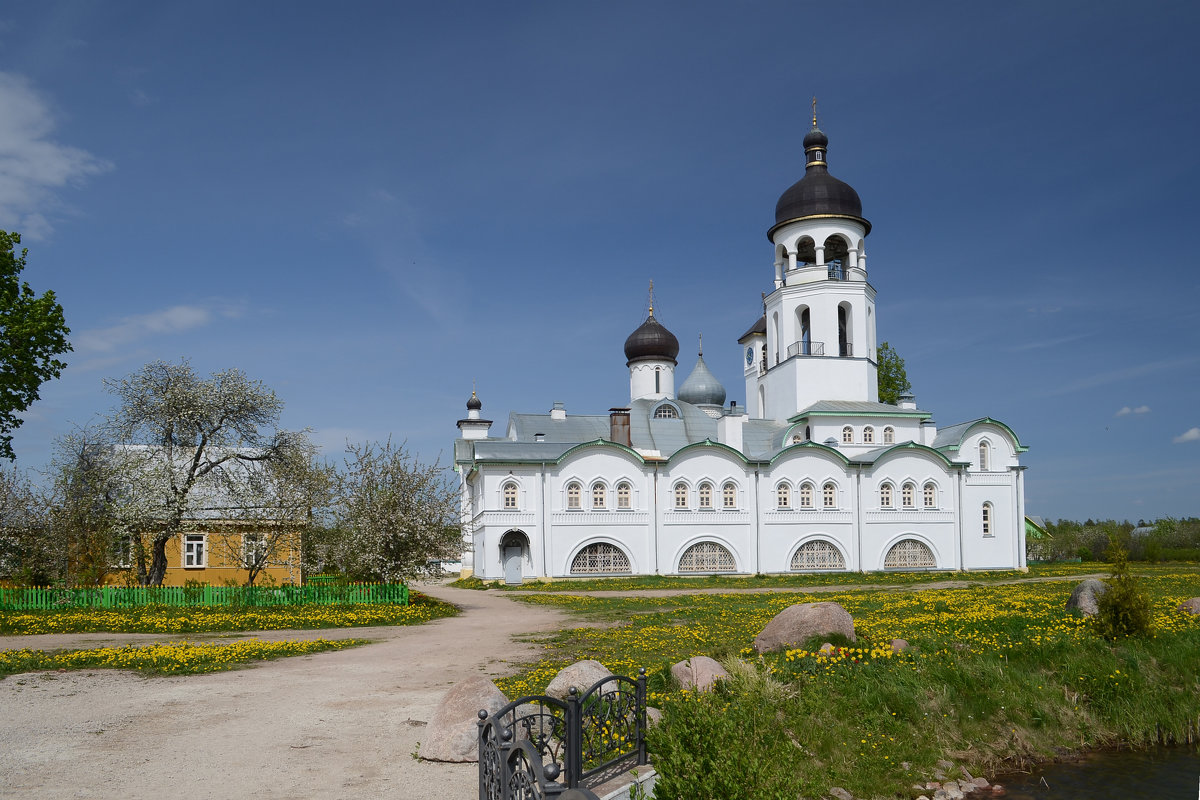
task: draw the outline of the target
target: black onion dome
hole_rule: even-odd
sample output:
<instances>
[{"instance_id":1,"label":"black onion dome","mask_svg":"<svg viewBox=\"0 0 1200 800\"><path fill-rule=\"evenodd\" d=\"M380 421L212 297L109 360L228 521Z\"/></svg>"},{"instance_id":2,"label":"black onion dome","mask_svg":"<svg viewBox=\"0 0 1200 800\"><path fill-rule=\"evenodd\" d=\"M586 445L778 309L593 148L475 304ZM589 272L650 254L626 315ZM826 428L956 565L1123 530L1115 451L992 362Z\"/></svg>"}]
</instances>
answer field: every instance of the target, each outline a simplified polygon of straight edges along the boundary
<instances>
[{"instance_id":1,"label":"black onion dome","mask_svg":"<svg viewBox=\"0 0 1200 800\"><path fill-rule=\"evenodd\" d=\"M803 141L807 162L805 175L782 194L777 203L775 213L775 223L770 232L780 225L798 219L816 216L833 216L854 218L864 223L869 233L871 224L862 217L862 204L859 195L851 186L829 174L826 159L827 136L814 125Z\"/></svg>"},{"instance_id":2,"label":"black onion dome","mask_svg":"<svg viewBox=\"0 0 1200 800\"><path fill-rule=\"evenodd\" d=\"M658 359L675 361L679 351L679 344L677 338L654 318L652 310L645 322L629 335L623 348L628 362L646 359Z\"/></svg>"},{"instance_id":3,"label":"black onion dome","mask_svg":"<svg viewBox=\"0 0 1200 800\"><path fill-rule=\"evenodd\" d=\"M482 407L482 403L473 390L471 397L467 400L466 406L468 410L480 410Z\"/></svg>"}]
</instances>

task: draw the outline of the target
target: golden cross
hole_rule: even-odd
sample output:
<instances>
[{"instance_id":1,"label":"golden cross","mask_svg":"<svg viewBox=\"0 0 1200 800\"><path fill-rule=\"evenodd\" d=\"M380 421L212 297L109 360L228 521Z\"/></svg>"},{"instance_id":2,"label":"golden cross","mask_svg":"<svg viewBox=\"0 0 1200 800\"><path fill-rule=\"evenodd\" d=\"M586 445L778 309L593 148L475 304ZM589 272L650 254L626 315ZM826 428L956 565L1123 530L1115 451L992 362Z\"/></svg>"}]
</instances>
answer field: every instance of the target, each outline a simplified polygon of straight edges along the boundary
<instances>
[{"instance_id":1,"label":"golden cross","mask_svg":"<svg viewBox=\"0 0 1200 800\"><path fill-rule=\"evenodd\" d=\"M817 98L814 96L812 99L812 108L813 114L812 119L813 127L816 128L817 126Z\"/></svg>"}]
</instances>

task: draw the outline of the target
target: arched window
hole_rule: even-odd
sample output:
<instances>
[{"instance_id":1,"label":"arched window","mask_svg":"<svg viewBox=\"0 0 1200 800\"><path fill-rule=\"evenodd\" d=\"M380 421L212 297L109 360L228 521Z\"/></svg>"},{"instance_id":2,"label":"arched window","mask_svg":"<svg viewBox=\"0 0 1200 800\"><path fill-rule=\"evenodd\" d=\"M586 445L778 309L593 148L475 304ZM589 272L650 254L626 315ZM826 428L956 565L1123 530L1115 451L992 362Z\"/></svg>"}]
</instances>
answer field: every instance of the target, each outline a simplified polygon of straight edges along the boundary
<instances>
[{"instance_id":1,"label":"arched window","mask_svg":"<svg viewBox=\"0 0 1200 800\"><path fill-rule=\"evenodd\" d=\"M982 533L984 537L990 537L994 536L993 523L993 508L991 503L984 503L982 507Z\"/></svg>"},{"instance_id":2,"label":"arched window","mask_svg":"<svg viewBox=\"0 0 1200 800\"><path fill-rule=\"evenodd\" d=\"M936 567L936 562L930 549L922 542L912 539L904 539L893 546L888 552L885 558L884 569L931 568Z\"/></svg>"},{"instance_id":3,"label":"arched window","mask_svg":"<svg viewBox=\"0 0 1200 800\"><path fill-rule=\"evenodd\" d=\"M736 571L736 564L734 558L728 549L715 542L700 542L688 548L681 557L678 568L678 572L729 572Z\"/></svg>"},{"instance_id":4,"label":"arched window","mask_svg":"<svg viewBox=\"0 0 1200 800\"><path fill-rule=\"evenodd\" d=\"M853 430L851 426L844 426L842 433L842 443L853 443L854 439Z\"/></svg>"},{"instance_id":5,"label":"arched window","mask_svg":"<svg viewBox=\"0 0 1200 800\"><path fill-rule=\"evenodd\" d=\"M937 507L937 486L932 482L928 482L923 486L924 500L924 508L931 509Z\"/></svg>"},{"instance_id":6,"label":"arched window","mask_svg":"<svg viewBox=\"0 0 1200 800\"><path fill-rule=\"evenodd\" d=\"M837 508L837 488L835 484L831 482L827 482L823 488L823 503L825 508Z\"/></svg>"},{"instance_id":7,"label":"arched window","mask_svg":"<svg viewBox=\"0 0 1200 800\"><path fill-rule=\"evenodd\" d=\"M607 490L603 483L598 482L592 485L592 509L602 509L606 508L607 502Z\"/></svg>"},{"instance_id":8,"label":"arched window","mask_svg":"<svg viewBox=\"0 0 1200 800\"><path fill-rule=\"evenodd\" d=\"M630 562L625 553L613 545L605 543L595 543L584 548L578 552L572 561L570 572L574 574L629 574L631 570Z\"/></svg>"},{"instance_id":9,"label":"arched window","mask_svg":"<svg viewBox=\"0 0 1200 800\"><path fill-rule=\"evenodd\" d=\"M661 368L655 368L655 394L661 393Z\"/></svg>"},{"instance_id":10,"label":"arched window","mask_svg":"<svg viewBox=\"0 0 1200 800\"><path fill-rule=\"evenodd\" d=\"M704 509L713 509L713 487L711 483L705 482L700 484L698 491L699 504L699 508Z\"/></svg>"},{"instance_id":11,"label":"arched window","mask_svg":"<svg viewBox=\"0 0 1200 800\"><path fill-rule=\"evenodd\" d=\"M979 458L979 467L980 471L988 471L990 468L990 445L986 440L980 442L978 450Z\"/></svg>"},{"instance_id":12,"label":"arched window","mask_svg":"<svg viewBox=\"0 0 1200 800\"><path fill-rule=\"evenodd\" d=\"M516 509L518 504L518 488L516 483L510 481L505 483L502 490L503 498L503 509Z\"/></svg>"},{"instance_id":13,"label":"arched window","mask_svg":"<svg viewBox=\"0 0 1200 800\"><path fill-rule=\"evenodd\" d=\"M617 487L617 505L618 509L626 510L631 508L631 485L627 482L620 482Z\"/></svg>"},{"instance_id":14,"label":"arched window","mask_svg":"<svg viewBox=\"0 0 1200 800\"><path fill-rule=\"evenodd\" d=\"M653 417L657 419L678 419L679 417L677 410L672 406L668 404L662 404L655 409Z\"/></svg>"},{"instance_id":15,"label":"arched window","mask_svg":"<svg viewBox=\"0 0 1200 800\"><path fill-rule=\"evenodd\" d=\"M799 492L800 496L800 507L809 509L813 508L814 502L814 485L808 482L806 482L801 485Z\"/></svg>"},{"instance_id":16,"label":"arched window","mask_svg":"<svg viewBox=\"0 0 1200 800\"><path fill-rule=\"evenodd\" d=\"M581 492L582 488L579 483L573 482L567 485L567 509L581 509Z\"/></svg>"},{"instance_id":17,"label":"arched window","mask_svg":"<svg viewBox=\"0 0 1200 800\"><path fill-rule=\"evenodd\" d=\"M791 507L791 493L790 486L786 483L782 483L777 486L777 509L787 509Z\"/></svg>"},{"instance_id":18,"label":"arched window","mask_svg":"<svg viewBox=\"0 0 1200 800\"><path fill-rule=\"evenodd\" d=\"M866 426L863 430L863 443L868 443L866 444L874 443L874 429L870 426Z\"/></svg>"},{"instance_id":19,"label":"arched window","mask_svg":"<svg viewBox=\"0 0 1200 800\"><path fill-rule=\"evenodd\" d=\"M841 570L846 569L844 559L840 551L831 543L820 540L814 540L806 543L796 550L791 561L791 570L796 571L825 570Z\"/></svg>"},{"instance_id":20,"label":"arched window","mask_svg":"<svg viewBox=\"0 0 1200 800\"><path fill-rule=\"evenodd\" d=\"M893 495L893 486L889 483L883 483L880 487L879 493L880 495L880 508L892 508L894 504Z\"/></svg>"},{"instance_id":21,"label":"arched window","mask_svg":"<svg viewBox=\"0 0 1200 800\"><path fill-rule=\"evenodd\" d=\"M680 482L674 485L674 507L677 509L688 509L688 488L685 483Z\"/></svg>"},{"instance_id":22,"label":"arched window","mask_svg":"<svg viewBox=\"0 0 1200 800\"><path fill-rule=\"evenodd\" d=\"M902 487L902 504L904 508L915 508L915 485L910 482L905 482Z\"/></svg>"},{"instance_id":23,"label":"arched window","mask_svg":"<svg viewBox=\"0 0 1200 800\"><path fill-rule=\"evenodd\" d=\"M726 482L723 487L722 493L723 497L723 508L728 509L735 509L737 505L737 486L732 482Z\"/></svg>"},{"instance_id":24,"label":"arched window","mask_svg":"<svg viewBox=\"0 0 1200 800\"><path fill-rule=\"evenodd\" d=\"M895 432L893 427L888 426L883 429L883 444L895 444Z\"/></svg>"}]
</instances>

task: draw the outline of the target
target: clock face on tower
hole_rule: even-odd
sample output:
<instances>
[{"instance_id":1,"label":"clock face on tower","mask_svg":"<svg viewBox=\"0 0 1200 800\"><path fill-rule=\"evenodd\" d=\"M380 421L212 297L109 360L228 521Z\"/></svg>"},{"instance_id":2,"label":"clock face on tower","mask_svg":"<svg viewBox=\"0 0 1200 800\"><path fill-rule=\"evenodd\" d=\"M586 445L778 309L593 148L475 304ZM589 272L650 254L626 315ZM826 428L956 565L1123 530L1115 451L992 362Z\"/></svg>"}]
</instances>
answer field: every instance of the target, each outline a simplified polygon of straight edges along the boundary
<instances>
[{"instance_id":1,"label":"clock face on tower","mask_svg":"<svg viewBox=\"0 0 1200 800\"><path fill-rule=\"evenodd\" d=\"M746 347L746 362L747 366L753 365L754 360L754 351L753 347Z\"/></svg>"}]
</instances>

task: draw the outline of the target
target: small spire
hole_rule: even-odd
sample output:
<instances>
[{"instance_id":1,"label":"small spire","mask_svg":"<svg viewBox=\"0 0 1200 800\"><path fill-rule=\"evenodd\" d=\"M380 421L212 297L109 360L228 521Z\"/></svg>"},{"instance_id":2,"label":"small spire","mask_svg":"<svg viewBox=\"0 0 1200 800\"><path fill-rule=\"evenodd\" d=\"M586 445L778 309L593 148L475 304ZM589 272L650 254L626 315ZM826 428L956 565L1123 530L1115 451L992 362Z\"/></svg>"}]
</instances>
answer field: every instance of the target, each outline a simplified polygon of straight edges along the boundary
<instances>
[{"instance_id":1,"label":"small spire","mask_svg":"<svg viewBox=\"0 0 1200 800\"><path fill-rule=\"evenodd\" d=\"M817 128L817 98L813 95L812 102L812 119L813 129Z\"/></svg>"},{"instance_id":2,"label":"small spire","mask_svg":"<svg viewBox=\"0 0 1200 800\"><path fill-rule=\"evenodd\" d=\"M650 279L649 284L649 299L648 303L649 309L649 316L653 318L654 306L654 298L653 294L654 288L652 279Z\"/></svg>"},{"instance_id":3,"label":"small spire","mask_svg":"<svg viewBox=\"0 0 1200 800\"><path fill-rule=\"evenodd\" d=\"M701 358L703 354L702 332L698 334L699 338L699 347L698 354Z\"/></svg>"}]
</instances>

